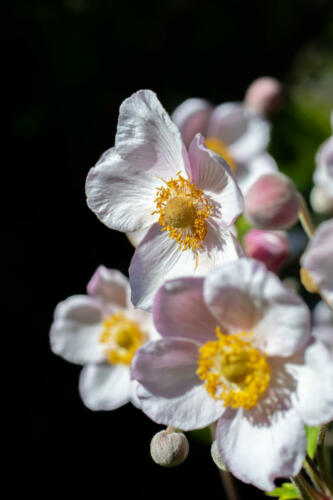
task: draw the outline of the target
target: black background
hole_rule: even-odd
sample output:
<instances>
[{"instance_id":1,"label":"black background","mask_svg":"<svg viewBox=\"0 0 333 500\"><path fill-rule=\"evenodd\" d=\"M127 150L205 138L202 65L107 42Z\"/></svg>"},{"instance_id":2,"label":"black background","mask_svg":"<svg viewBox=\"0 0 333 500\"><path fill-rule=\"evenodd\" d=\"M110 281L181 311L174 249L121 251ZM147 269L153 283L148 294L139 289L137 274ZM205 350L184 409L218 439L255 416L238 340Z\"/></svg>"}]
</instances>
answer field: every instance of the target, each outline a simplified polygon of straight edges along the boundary
<instances>
[{"instance_id":1,"label":"black background","mask_svg":"<svg viewBox=\"0 0 333 500\"><path fill-rule=\"evenodd\" d=\"M165 470L152 463L149 454L149 439L161 428L129 405L111 413L94 413L85 408L79 399L77 385L80 368L55 357L49 350L48 332L55 304L74 293L84 293L87 282L99 263L126 273L133 251L123 234L109 231L86 206L84 187L87 172L103 151L113 144L119 105L124 98L140 88L153 88L169 112L186 97L201 96L217 102L242 99L247 86L255 77L268 74L288 83L291 68L300 48L312 40L325 44L325 30L331 13L329 0L304 0L200 1L183 0L155 1L104 0L26 1L10 2L3 11L1 34L3 82L6 88L2 91L3 124L6 129L2 171L10 174L9 180L3 177L2 188L5 211L3 230L7 253L3 262L3 275L9 278L3 286L9 304L3 314L8 323L2 336L7 349L3 360L6 370L3 381L5 414L14 425L3 427L3 440L9 439L9 449L5 451L11 499L38 499L79 498L85 493L94 498L186 498L194 494L204 498L223 498L217 470L210 460L208 448L192 439L188 462L173 470ZM265 498L258 490L241 486L242 498Z\"/></svg>"}]
</instances>

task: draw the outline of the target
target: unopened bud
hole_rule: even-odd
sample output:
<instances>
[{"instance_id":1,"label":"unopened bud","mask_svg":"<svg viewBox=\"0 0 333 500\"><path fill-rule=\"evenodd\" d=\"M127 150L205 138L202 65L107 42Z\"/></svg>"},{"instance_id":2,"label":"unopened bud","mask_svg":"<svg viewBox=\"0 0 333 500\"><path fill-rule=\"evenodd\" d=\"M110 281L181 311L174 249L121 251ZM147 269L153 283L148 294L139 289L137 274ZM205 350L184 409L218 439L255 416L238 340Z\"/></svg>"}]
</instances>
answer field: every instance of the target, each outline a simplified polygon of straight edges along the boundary
<instances>
[{"instance_id":1,"label":"unopened bud","mask_svg":"<svg viewBox=\"0 0 333 500\"><path fill-rule=\"evenodd\" d=\"M155 463L165 467L174 467L184 462L188 456L189 448L188 440L184 434L180 432L170 432L168 429L163 431L158 432L153 438L150 445L150 453Z\"/></svg>"},{"instance_id":2,"label":"unopened bud","mask_svg":"<svg viewBox=\"0 0 333 500\"><path fill-rule=\"evenodd\" d=\"M279 109L282 103L282 85L275 79L271 77L260 77L252 82L248 88L244 100L246 106L258 113L266 115L273 113Z\"/></svg>"},{"instance_id":3,"label":"unopened bud","mask_svg":"<svg viewBox=\"0 0 333 500\"><path fill-rule=\"evenodd\" d=\"M256 227L269 230L286 229L295 224L298 218L298 213L300 206L300 200L296 189L292 181L285 175L278 173L270 173L261 176L251 187L247 193L244 200L244 212L247 219Z\"/></svg>"},{"instance_id":4,"label":"unopened bud","mask_svg":"<svg viewBox=\"0 0 333 500\"><path fill-rule=\"evenodd\" d=\"M243 239L245 252L248 256L256 259L264 263L269 270L274 271L280 268L285 262L289 253L289 246L288 239L285 233L280 231L267 231L259 229L250 229Z\"/></svg>"},{"instance_id":5,"label":"unopened bud","mask_svg":"<svg viewBox=\"0 0 333 500\"><path fill-rule=\"evenodd\" d=\"M216 440L214 440L211 446L211 455L214 462L218 468L224 471L228 471L228 470L220 454L218 449Z\"/></svg>"},{"instance_id":6,"label":"unopened bud","mask_svg":"<svg viewBox=\"0 0 333 500\"><path fill-rule=\"evenodd\" d=\"M326 191L322 187L314 186L310 194L310 202L313 210L319 214L329 214L333 212L333 199L327 195Z\"/></svg>"}]
</instances>

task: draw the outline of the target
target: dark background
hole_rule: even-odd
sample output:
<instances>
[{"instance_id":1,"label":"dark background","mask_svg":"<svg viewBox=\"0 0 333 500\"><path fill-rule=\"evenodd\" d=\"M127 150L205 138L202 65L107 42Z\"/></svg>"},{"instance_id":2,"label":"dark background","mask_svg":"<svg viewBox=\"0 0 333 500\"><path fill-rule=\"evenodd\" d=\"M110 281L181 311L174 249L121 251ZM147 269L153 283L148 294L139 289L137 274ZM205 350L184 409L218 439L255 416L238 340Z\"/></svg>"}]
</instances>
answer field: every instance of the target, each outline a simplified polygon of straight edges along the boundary
<instances>
[{"instance_id":1,"label":"dark background","mask_svg":"<svg viewBox=\"0 0 333 500\"><path fill-rule=\"evenodd\" d=\"M55 357L49 350L48 333L55 304L74 293L84 293L87 282L99 263L126 273L133 250L123 234L110 231L86 207L84 187L87 172L104 150L113 144L119 104L138 88L150 88L156 91L162 103L171 112L185 97L203 96L217 103L242 99L247 86L256 77L267 74L279 78L289 88L298 88L310 70L314 74L326 64L326 55L330 53L333 33L331 0L297 0L207 1L180 0L158 1L101 0L27 1L16 0L3 10L1 31L2 61L2 117L6 129L2 171L11 175L1 183L6 212L3 222L6 257L3 262L3 274L9 278L3 288L10 301L3 315L9 321L2 335L9 353L3 361L9 363L4 380L5 414L14 425L3 428L3 441L9 436L10 446L5 452L10 488L9 499L38 499L79 498L85 493L94 498L186 498L194 494L204 498L223 498L217 471L211 461L208 447L193 438L188 462L173 470L165 470L153 464L149 456L149 440L160 427L129 405L111 413L94 413L85 408L79 399L77 384L80 368ZM276 127L281 134L272 146L286 162L293 150L285 141L293 141L288 120L295 120L302 141L314 139L306 161L312 164L315 148L329 131L329 125L313 127L300 117L291 119L286 112L276 118ZM241 486L242 498L265 498L258 490Z\"/></svg>"}]
</instances>

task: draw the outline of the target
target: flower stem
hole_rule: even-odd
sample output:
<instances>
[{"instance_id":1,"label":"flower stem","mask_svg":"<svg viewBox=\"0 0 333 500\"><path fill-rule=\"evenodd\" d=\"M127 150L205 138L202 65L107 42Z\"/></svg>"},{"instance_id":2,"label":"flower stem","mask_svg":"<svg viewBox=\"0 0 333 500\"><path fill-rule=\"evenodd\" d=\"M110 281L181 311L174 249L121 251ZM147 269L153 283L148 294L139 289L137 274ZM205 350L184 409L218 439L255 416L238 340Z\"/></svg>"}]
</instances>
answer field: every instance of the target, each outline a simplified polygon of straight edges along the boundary
<instances>
[{"instance_id":1,"label":"flower stem","mask_svg":"<svg viewBox=\"0 0 333 500\"><path fill-rule=\"evenodd\" d=\"M327 488L321 477L321 476L313 460L312 461L309 457L304 460L303 467L315 487L320 491L325 494L327 494L328 493Z\"/></svg>"},{"instance_id":2,"label":"flower stem","mask_svg":"<svg viewBox=\"0 0 333 500\"><path fill-rule=\"evenodd\" d=\"M291 480L299 490L301 500L331 500L331 497L326 496L326 495L319 492L312 487L305 479L302 475L300 472L298 475L293 478L291 478Z\"/></svg>"},{"instance_id":3,"label":"flower stem","mask_svg":"<svg viewBox=\"0 0 333 500\"><path fill-rule=\"evenodd\" d=\"M327 431L329 424L325 424L320 427L318 438L316 456L320 473L330 494L333 496L333 482L329 472L327 469L324 444L326 431Z\"/></svg>"},{"instance_id":4,"label":"flower stem","mask_svg":"<svg viewBox=\"0 0 333 500\"><path fill-rule=\"evenodd\" d=\"M306 203L303 196L299 193L298 192L298 196L300 204L298 215L299 216L299 220L305 232L309 238L310 239L312 238L315 230L313 225L309 211Z\"/></svg>"}]
</instances>

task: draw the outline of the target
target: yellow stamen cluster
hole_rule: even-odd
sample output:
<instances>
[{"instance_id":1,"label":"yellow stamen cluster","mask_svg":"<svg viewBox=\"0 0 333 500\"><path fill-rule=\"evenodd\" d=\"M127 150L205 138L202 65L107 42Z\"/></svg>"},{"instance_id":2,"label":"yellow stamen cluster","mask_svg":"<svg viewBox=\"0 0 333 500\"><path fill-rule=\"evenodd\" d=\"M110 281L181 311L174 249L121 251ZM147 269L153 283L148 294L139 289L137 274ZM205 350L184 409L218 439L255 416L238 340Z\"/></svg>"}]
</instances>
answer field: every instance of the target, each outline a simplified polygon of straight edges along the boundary
<instances>
[{"instance_id":1,"label":"yellow stamen cluster","mask_svg":"<svg viewBox=\"0 0 333 500\"><path fill-rule=\"evenodd\" d=\"M306 290L310 293L319 293L319 291L318 287L315 283L312 276L307 269L302 267L300 270L300 278L303 285Z\"/></svg>"},{"instance_id":2,"label":"yellow stamen cluster","mask_svg":"<svg viewBox=\"0 0 333 500\"><path fill-rule=\"evenodd\" d=\"M260 396L264 393L268 386L270 381L270 368L267 362L265 355L251 345L250 340L250 334L244 332L230 335L221 333L220 327L216 327L216 331L218 340L205 343L200 349L200 355L198 363L199 367L197 373L200 379L205 381L205 386L208 392L214 399L224 401L224 406L235 408L242 407L247 410L256 405Z\"/></svg>"},{"instance_id":3,"label":"yellow stamen cluster","mask_svg":"<svg viewBox=\"0 0 333 500\"><path fill-rule=\"evenodd\" d=\"M100 343L105 344L105 348L108 360L112 364L116 364L121 363L129 365L136 351L147 339L145 334L141 330L138 324L134 321L127 318L123 312L118 312L106 318L103 323L103 329L100 338Z\"/></svg>"},{"instance_id":4,"label":"yellow stamen cluster","mask_svg":"<svg viewBox=\"0 0 333 500\"><path fill-rule=\"evenodd\" d=\"M165 186L157 188L157 195L155 199L156 209L152 214L159 213L158 223L162 226L162 231L169 231L168 236L178 242L180 247L183 251L190 249L195 252L201 248L207 233L206 220L212 211L213 207L200 189L199 189L178 173L176 178L169 179Z\"/></svg>"},{"instance_id":5,"label":"yellow stamen cluster","mask_svg":"<svg viewBox=\"0 0 333 500\"><path fill-rule=\"evenodd\" d=\"M222 157L228 164L230 168L234 171L236 166L235 162L226 144L222 141L214 137L210 137L205 140L205 142L207 147Z\"/></svg>"}]
</instances>

